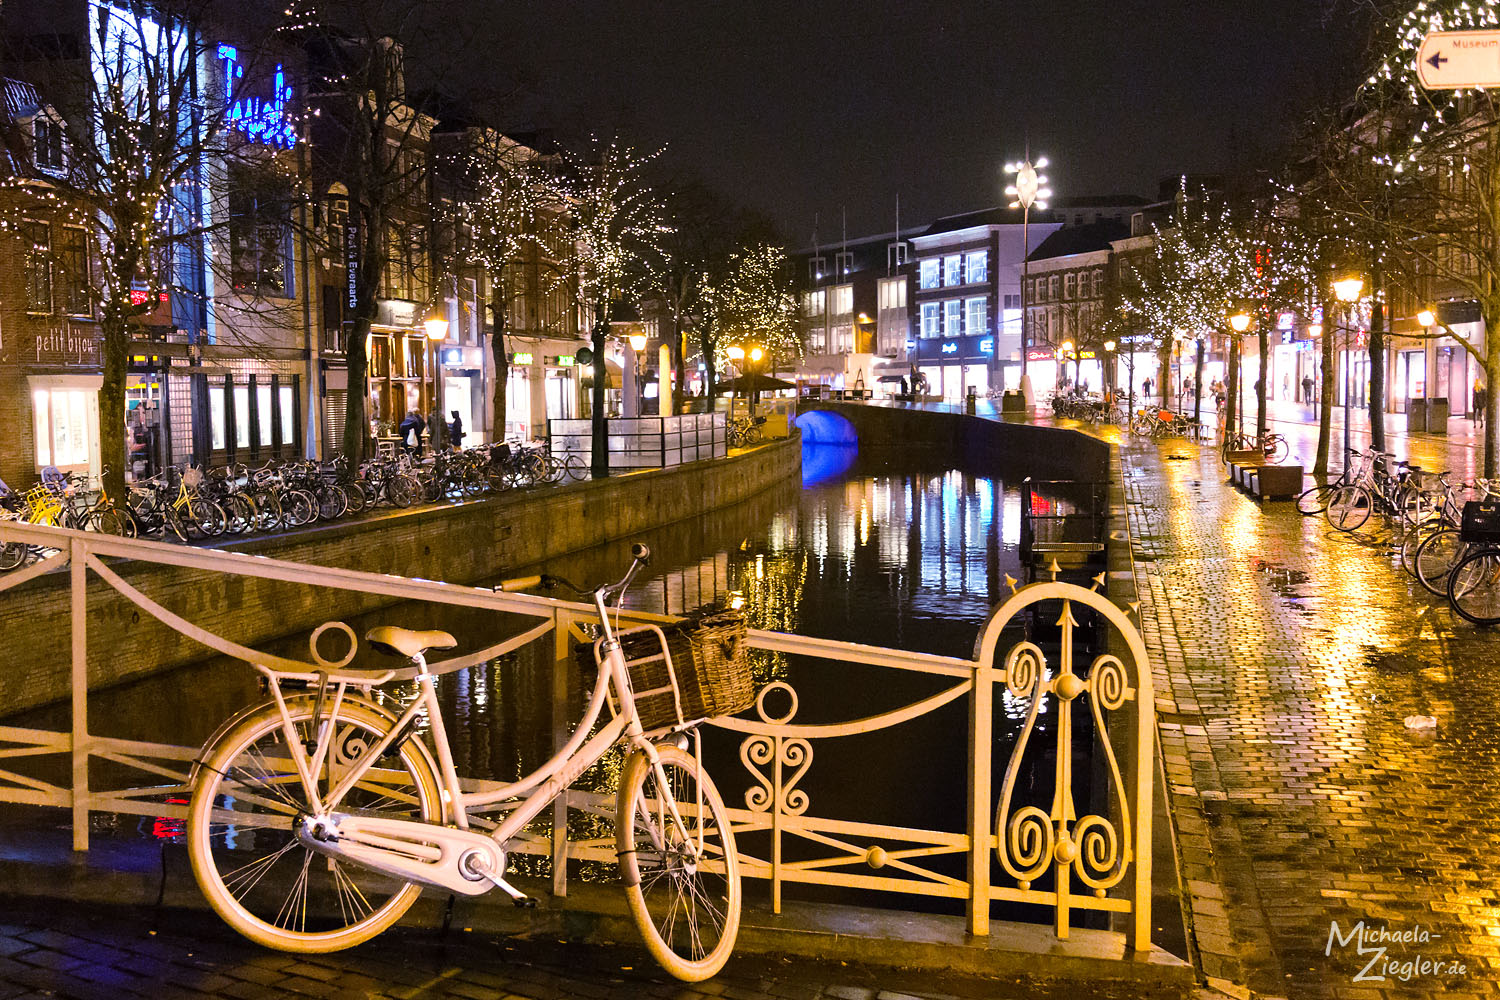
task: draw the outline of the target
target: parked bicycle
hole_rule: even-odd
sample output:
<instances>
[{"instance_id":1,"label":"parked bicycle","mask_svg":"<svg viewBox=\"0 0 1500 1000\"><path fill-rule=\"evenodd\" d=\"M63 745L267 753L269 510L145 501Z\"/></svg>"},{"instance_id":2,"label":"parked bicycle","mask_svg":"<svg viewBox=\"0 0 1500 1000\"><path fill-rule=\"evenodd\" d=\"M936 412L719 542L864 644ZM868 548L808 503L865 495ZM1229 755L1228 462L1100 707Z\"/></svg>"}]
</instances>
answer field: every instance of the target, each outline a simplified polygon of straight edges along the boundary
<instances>
[{"instance_id":1,"label":"parked bicycle","mask_svg":"<svg viewBox=\"0 0 1500 1000\"><path fill-rule=\"evenodd\" d=\"M687 982L706 979L720 970L734 947L740 920L741 886L735 839L723 800L704 768L693 710L678 708L667 721L644 721L621 641L646 636L657 660L666 658L673 704L687 704L661 628L619 629L617 610L627 589L649 560L649 549L638 543L623 579L590 590L600 636L594 647L599 674L586 709L565 746L534 773L499 787L466 792L458 774L426 653L457 645L449 633L380 626L365 636L376 650L406 660L418 694L399 714L369 697L370 689L398 677L394 669L349 666L353 655L317 673L294 673L257 665L272 698L227 722L204 746L194 772L187 835L193 873L213 909L241 934L265 946L301 953L333 952L365 942L396 922L427 886L468 897L499 888L521 906L533 902L505 879L511 844L581 773L621 742L628 750L615 799L616 849L630 913L653 957L672 975ZM547 581L531 576L500 585L506 591L531 589ZM418 732L426 727L432 748Z\"/></svg>"}]
</instances>

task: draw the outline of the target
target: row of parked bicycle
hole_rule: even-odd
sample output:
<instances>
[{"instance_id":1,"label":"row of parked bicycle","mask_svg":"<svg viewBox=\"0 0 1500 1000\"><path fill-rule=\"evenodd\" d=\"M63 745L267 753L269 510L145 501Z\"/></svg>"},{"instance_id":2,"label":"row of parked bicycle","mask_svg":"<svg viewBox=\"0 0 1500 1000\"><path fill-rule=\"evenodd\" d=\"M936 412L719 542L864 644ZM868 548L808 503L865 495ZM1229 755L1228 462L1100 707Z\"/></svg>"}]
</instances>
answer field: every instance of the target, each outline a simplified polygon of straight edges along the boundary
<instances>
[{"instance_id":1,"label":"row of parked bicycle","mask_svg":"<svg viewBox=\"0 0 1500 1000\"><path fill-rule=\"evenodd\" d=\"M37 486L18 494L0 484L0 519L107 533L123 537L151 536L187 542L253 531L271 531L341 518L381 505L404 508L423 503L467 499L535 485L588 478L588 465L579 455L551 456L544 443L481 445L459 452L441 452L420 463L406 454L364 462L355 472L342 457L327 465L306 461L267 464L254 469L239 465L208 469L167 469L163 474L131 483L122 504L80 476L48 468ZM34 547L13 543L0 546L0 571L15 569L37 554Z\"/></svg>"},{"instance_id":2,"label":"row of parked bicycle","mask_svg":"<svg viewBox=\"0 0 1500 1000\"><path fill-rule=\"evenodd\" d=\"M1115 400L1099 395L1068 393L1057 393L1050 402L1055 416L1078 420L1094 425L1101 424L1126 425L1132 434L1150 439L1183 438L1194 441L1206 441L1210 436L1209 425L1192 415L1153 405L1138 408L1127 420L1125 411ZM1280 464L1288 456L1289 447L1283 435L1271 432L1258 436L1229 432L1219 434L1218 443L1225 462L1232 451L1259 450L1269 462Z\"/></svg>"},{"instance_id":3,"label":"row of parked bicycle","mask_svg":"<svg viewBox=\"0 0 1500 1000\"><path fill-rule=\"evenodd\" d=\"M1385 452L1351 450L1340 478L1307 490L1296 501L1303 515L1322 515L1335 530L1348 533L1364 528L1373 516L1392 531L1402 568L1433 595L1445 599L1459 616L1481 627L1500 624L1500 480L1454 481L1448 472L1430 472Z\"/></svg>"}]
</instances>

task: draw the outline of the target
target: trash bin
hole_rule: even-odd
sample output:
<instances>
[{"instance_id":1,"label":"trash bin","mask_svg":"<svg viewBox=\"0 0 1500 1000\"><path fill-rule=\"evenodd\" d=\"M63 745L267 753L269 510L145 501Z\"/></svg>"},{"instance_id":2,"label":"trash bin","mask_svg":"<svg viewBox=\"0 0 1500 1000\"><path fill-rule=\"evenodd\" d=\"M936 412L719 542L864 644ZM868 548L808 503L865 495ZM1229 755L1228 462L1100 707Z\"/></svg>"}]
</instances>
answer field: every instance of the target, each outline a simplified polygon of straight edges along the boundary
<instances>
[{"instance_id":1,"label":"trash bin","mask_svg":"<svg viewBox=\"0 0 1500 1000\"><path fill-rule=\"evenodd\" d=\"M1409 399L1407 403L1407 428L1409 432L1425 432L1428 428L1428 405L1426 399Z\"/></svg>"},{"instance_id":2,"label":"trash bin","mask_svg":"<svg viewBox=\"0 0 1500 1000\"><path fill-rule=\"evenodd\" d=\"M1002 399L1002 413L1024 413L1026 409L1024 393L1013 390L1004 392Z\"/></svg>"},{"instance_id":3,"label":"trash bin","mask_svg":"<svg viewBox=\"0 0 1500 1000\"><path fill-rule=\"evenodd\" d=\"M969 415L977 415L977 386L968 386L965 400L965 413Z\"/></svg>"},{"instance_id":4,"label":"trash bin","mask_svg":"<svg viewBox=\"0 0 1500 1000\"><path fill-rule=\"evenodd\" d=\"M1437 397L1426 400L1427 418L1427 429L1429 433L1445 435L1450 414L1450 407L1448 397Z\"/></svg>"}]
</instances>

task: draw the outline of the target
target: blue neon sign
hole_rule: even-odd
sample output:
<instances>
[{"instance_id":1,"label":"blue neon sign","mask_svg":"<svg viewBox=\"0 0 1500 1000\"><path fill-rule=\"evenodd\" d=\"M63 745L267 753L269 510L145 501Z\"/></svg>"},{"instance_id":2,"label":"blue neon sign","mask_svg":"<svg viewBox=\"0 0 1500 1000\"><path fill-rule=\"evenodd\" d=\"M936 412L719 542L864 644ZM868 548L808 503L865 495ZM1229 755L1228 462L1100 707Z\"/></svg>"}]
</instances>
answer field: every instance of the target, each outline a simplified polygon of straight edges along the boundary
<instances>
[{"instance_id":1,"label":"blue neon sign","mask_svg":"<svg viewBox=\"0 0 1500 1000\"><path fill-rule=\"evenodd\" d=\"M295 125L289 118L288 111L292 97L291 87L286 83L283 65L277 64L273 78L271 98L245 97L233 102L228 109L228 125L251 141L284 149L292 149L298 141ZM232 93L236 84L243 76L243 68L238 63L237 48L221 43L218 47L218 56L224 66L227 91Z\"/></svg>"},{"instance_id":2,"label":"blue neon sign","mask_svg":"<svg viewBox=\"0 0 1500 1000\"><path fill-rule=\"evenodd\" d=\"M941 350L943 354L956 354L959 346L954 342L947 342L942 345Z\"/></svg>"},{"instance_id":3,"label":"blue neon sign","mask_svg":"<svg viewBox=\"0 0 1500 1000\"><path fill-rule=\"evenodd\" d=\"M979 342L979 349L982 354L994 354L994 342L993 338L985 338Z\"/></svg>"}]
</instances>

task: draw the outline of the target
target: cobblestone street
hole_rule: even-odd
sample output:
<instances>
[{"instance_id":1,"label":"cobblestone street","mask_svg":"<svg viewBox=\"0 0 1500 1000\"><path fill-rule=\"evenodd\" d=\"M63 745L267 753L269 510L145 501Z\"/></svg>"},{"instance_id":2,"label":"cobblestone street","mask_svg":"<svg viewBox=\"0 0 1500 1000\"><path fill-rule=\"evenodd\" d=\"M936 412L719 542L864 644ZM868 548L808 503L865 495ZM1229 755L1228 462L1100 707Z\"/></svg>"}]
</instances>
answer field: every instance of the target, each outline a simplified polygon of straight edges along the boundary
<instances>
[{"instance_id":1,"label":"cobblestone street","mask_svg":"<svg viewBox=\"0 0 1500 1000\"><path fill-rule=\"evenodd\" d=\"M320 998L324 1000L446 998L473 1000L585 998L589 1000L688 999L719 996L731 1000L1006 1000L1010 998L1071 998L1079 996L1080 983L1019 982L899 972L842 964L738 958L712 981L688 986L665 977L641 951L520 938L496 938L455 928L449 935L399 928L360 948L330 955L299 956L265 950L235 935L210 914L157 909L112 909L0 896L0 998L49 996L85 1000L143 997L160 1000ZM1177 998L1178 992L1154 992L1138 985L1088 983L1087 996L1113 1000L1142 997Z\"/></svg>"},{"instance_id":2,"label":"cobblestone street","mask_svg":"<svg viewBox=\"0 0 1500 1000\"><path fill-rule=\"evenodd\" d=\"M1257 995L1297 997L1494 996L1500 989L1500 861L1488 850L1500 822L1500 711L1496 700L1500 637L1472 628L1406 578L1389 548L1390 534L1371 529L1345 537L1286 502L1258 504L1231 488L1212 448L1169 441L1160 445L1125 442L1122 453L1146 640L1155 661L1162 744L1196 942L1206 975L1248 985ZM1437 469L1471 470L1469 443L1425 436L1392 436L1391 450ZM1317 428L1284 423L1295 461L1313 453ZM1348 934L1360 922L1408 937L1381 943L1367 935L1363 954ZM1437 716L1436 732L1409 731L1402 720L1411 715ZM1329 942L1335 920L1341 937Z\"/></svg>"}]
</instances>

